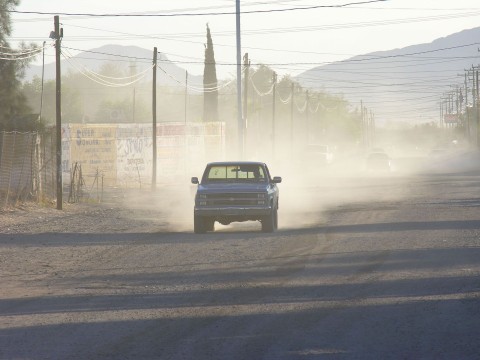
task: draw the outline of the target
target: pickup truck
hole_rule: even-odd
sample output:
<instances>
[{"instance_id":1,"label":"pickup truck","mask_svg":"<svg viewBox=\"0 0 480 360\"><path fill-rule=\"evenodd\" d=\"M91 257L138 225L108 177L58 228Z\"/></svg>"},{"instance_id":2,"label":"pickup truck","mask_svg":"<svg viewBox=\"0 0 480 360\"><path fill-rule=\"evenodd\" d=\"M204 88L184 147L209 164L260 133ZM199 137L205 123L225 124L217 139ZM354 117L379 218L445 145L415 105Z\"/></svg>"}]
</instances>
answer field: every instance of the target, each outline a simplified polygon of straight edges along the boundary
<instances>
[{"instance_id":1,"label":"pickup truck","mask_svg":"<svg viewBox=\"0 0 480 360\"><path fill-rule=\"evenodd\" d=\"M266 164L261 162L254 162L239 161L235 162L213 162L207 164L200 183L198 177L192 177L191 182L198 185L195 197L194 216L194 233L204 233L208 231L214 231L214 225L217 221L225 226L233 222L252 221L261 221L262 232L273 232L278 226L279 192L277 185L282 181L281 177L275 177L271 178L269 170Z\"/></svg>"}]
</instances>

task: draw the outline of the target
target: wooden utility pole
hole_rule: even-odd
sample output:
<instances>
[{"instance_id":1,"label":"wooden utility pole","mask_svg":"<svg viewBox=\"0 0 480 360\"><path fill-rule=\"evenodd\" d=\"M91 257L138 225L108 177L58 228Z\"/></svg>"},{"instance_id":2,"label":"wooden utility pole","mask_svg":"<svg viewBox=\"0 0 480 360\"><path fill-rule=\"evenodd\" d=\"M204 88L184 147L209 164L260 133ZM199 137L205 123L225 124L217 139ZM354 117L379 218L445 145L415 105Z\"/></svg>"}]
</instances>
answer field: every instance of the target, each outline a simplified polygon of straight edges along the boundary
<instances>
[{"instance_id":1,"label":"wooden utility pole","mask_svg":"<svg viewBox=\"0 0 480 360\"><path fill-rule=\"evenodd\" d=\"M474 70L475 88L474 111L474 116L475 132L474 137L475 135L475 144L478 148L479 144L479 136L480 138L479 129L480 131L479 120L478 106L479 98L479 79L478 68L477 66L475 72Z\"/></svg>"},{"instance_id":2,"label":"wooden utility pole","mask_svg":"<svg viewBox=\"0 0 480 360\"><path fill-rule=\"evenodd\" d=\"M185 74L185 87L184 106L184 118L185 128L186 130L187 120L187 113L188 95L188 72L186 69Z\"/></svg>"},{"instance_id":3,"label":"wooden utility pole","mask_svg":"<svg viewBox=\"0 0 480 360\"><path fill-rule=\"evenodd\" d=\"M54 18L54 34L51 33L50 37L55 37L56 59L56 171L57 169L56 178L57 202L57 209L62 211L63 205L63 191L62 168L62 150L61 127L61 66L60 62L61 46L61 39L63 36L63 29L60 29L59 17L57 14Z\"/></svg>"},{"instance_id":4,"label":"wooden utility pole","mask_svg":"<svg viewBox=\"0 0 480 360\"><path fill-rule=\"evenodd\" d=\"M153 69L152 92L152 120L153 124L152 135L153 146L152 169L152 190L156 190L157 163L157 139L156 135L157 131L157 125L156 112L157 114L156 105L156 88L157 60L157 47L154 47L153 62Z\"/></svg>"},{"instance_id":5,"label":"wooden utility pole","mask_svg":"<svg viewBox=\"0 0 480 360\"><path fill-rule=\"evenodd\" d=\"M186 69L185 74L185 86L184 107L184 158L184 167L185 175L187 172L188 162L189 158L188 143L188 135L187 116L188 94L188 72Z\"/></svg>"},{"instance_id":6,"label":"wooden utility pole","mask_svg":"<svg viewBox=\"0 0 480 360\"><path fill-rule=\"evenodd\" d=\"M364 118L363 116L365 129L364 136L365 136L364 140L365 148L368 150L368 114L368 110L365 106L364 109Z\"/></svg>"},{"instance_id":7,"label":"wooden utility pole","mask_svg":"<svg viewBox=\"0 0 480 360\"><path fill-rule=\"evenodd\" d=\"M241 160L244 156L244 150L243 146L244 140L244 124L242 112L242 97L241 74L241 37L240 14L240 0L236 0L236 56L237 74L236 78L237 82L237 111L238 133L238 155Z\"/></svg>"},{"instance_id":8,"label":"wooden utility pole","mask_svg":"<svg viewBox=\"0 0 480 360\"><path fill-rule=\"evenodd\" d=\"M440 100L440 106L439 111L440 119L439 124L440 122L440 128L442 124L443 114L443 103L441 98Z\"/></svg>"},{"instance_id":9,"label":"wooden utility pole","mask_svg":"<svg viewBox=\"0 0 480 360\"><path fill-rule=\"evenodd\" d=\"M360 104L361 118L361 131L362 143L365 147L365 141L366 137L365 132L366 132L365 119L365 108L363 104L363 100L362 99Z\"/></svg>"},{"instance_id":10,"label":"wooden utility pole","mask_svg":"<svg viewBox=\"0 0 480 360\"><path fill-rule=\"evenodd\" d=\"M243 138L244 142L243 144L244 152L246 152L247 146L246 146L248 135L248 89L249 69L250 63L248 55L248 53L245 53L244 58L244 67L245 71L244 76L244 99L243 106L244 112L243 110L244 126L244 134Z\"/></svg>"},{"instance_id":11,"label":"wooden utility pole","mask_svg":"<svg viewBox=\"0 0 480 360\"><path fill-rule=\"evenodd\" d=\"M46 41L43 42L42 61L42 68L41 87L41 93L40 104L39 119L37 120L41 121L43 107L44 93L44 80L45 56L45 51Z\"/></svg>"},{"instance_id":12,"label":"wooden utility pole","mask_svg":"<svg viewBox=\"0 0 480 360\"><path fill-rule=\"evenodd\" d=\"M276 72L273 72L273 79L272 77L273 86L272 97L273 95L272 102L272 140L271 138L272 144L272 159L274 159L275 155L275 124L276 118L275 120L276 115L275 111L276 107L276 88L277 76Z\"/></svg>"},{"instance_id":13,"label":"wooden utility pole","mask_svg":"<svg viewBox=\"0 0 480 360\"><path fill-rule=\"evenodd\" d=\"M293 132L294 134L294 87L295 85L293 81L291 84L291 98L290 117L290 139L291 155L293 159L293 152L294 144L293 146L294 137Z\"/></svg>"},{"instance_id":14,"label":"wooden utility pole","mask_svg":"<svg viewBox=\"0 0 480 360\"><path fill-rule=\"evenodd\" d=\"M306 130L306 145L309 145L310 143L310 133L309 114L309 92L310 91L306 90L305 108L305 112Z\"/></svg>"}]
</instances>

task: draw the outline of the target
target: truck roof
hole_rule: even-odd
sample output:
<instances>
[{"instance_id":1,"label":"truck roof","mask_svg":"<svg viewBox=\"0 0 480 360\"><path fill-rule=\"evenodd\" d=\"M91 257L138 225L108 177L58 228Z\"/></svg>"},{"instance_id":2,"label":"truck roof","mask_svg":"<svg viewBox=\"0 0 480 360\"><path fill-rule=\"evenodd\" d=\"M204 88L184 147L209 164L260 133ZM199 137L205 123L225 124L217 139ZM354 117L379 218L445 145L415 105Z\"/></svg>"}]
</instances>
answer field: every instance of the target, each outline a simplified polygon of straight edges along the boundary
<instances>
[{"instance_id":1,"label":"truck roof","mask_svg":"<svg viewBox=\"0 0 480 360\"><path fill-rule=\"evenodd\" d=\"M265 165L265 163L264 162L254 161L220 161L216 162L211 162L207 164L207 166L216 165L224 166L231 165L237 165L235 164L244 165Z\"/></svg>"}]
</instances>

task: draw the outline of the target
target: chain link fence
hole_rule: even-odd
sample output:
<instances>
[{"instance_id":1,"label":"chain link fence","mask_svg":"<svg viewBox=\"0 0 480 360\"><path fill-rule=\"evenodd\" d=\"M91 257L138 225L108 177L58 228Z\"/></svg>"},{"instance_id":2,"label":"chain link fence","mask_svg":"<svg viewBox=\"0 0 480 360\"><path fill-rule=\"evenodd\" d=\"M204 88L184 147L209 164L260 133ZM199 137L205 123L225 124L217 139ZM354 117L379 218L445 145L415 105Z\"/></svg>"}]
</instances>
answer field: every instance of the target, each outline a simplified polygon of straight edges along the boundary
<instances>
[{"instance_id":1,"label":"chain link fence","mask_svg":"<svg viewBox=\"0 0 480 360\"><path fill-rule=\"evenodd\" d=\"M32 196L36 173L35 169L38 168L35 152L37 133L3 132L0 135L0 207L4 207L12 203L16 203L23 201Z\"/></svg>"},{"instance_id":2,"label":"chain link fence","mask_svg":"<svg viewBox=\"0 0 480 360\"><path fill-rule=\"evenodd\" d=\"M55 153L54 140L52 131L48 131L42 134L35 132L0 132L0 209L27 201L51 201L55 196Z\"/></svg>"}]
</instances>

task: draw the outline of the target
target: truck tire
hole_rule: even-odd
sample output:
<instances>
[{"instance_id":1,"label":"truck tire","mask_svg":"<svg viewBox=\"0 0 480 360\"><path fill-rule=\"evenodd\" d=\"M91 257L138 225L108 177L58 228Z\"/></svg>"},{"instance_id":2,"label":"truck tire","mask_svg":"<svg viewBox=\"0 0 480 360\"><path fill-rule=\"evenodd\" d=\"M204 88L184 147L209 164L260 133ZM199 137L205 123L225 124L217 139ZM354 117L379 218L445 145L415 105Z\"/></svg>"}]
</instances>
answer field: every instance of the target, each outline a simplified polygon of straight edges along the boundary
<instances>
[{"instance_id":1,"label":"truck tire","mask_svg":"<svg viewBox=\"0 0 480 360\"><path fill-rule=\"evenodd\" d=\"M269 215L265 217L264 218L261 222L262 226L262 232L274 232L275 230L278 226L278 214L277 207L274 207Z\"/></svg>"},{"instance_id":2,"label":"truck tire","mask_svg":"<svg viewBox=\"0 0 480 360\"><path fill-rule=\"evenodd\" d=\"M214 231L215 218L204 218L204 227L206 231Z\"/></svg>"},{"instance_id":3,"label":"truck tire","mask_svg":"<svg viewBox=\"0 0 480 360\"><path fill-rule=\"evenodd\" d=\"M202 234L206 232L205 221L204 217L196 215L194 215L194 233L197 234Z\"/></svg>"}]
</instances>

